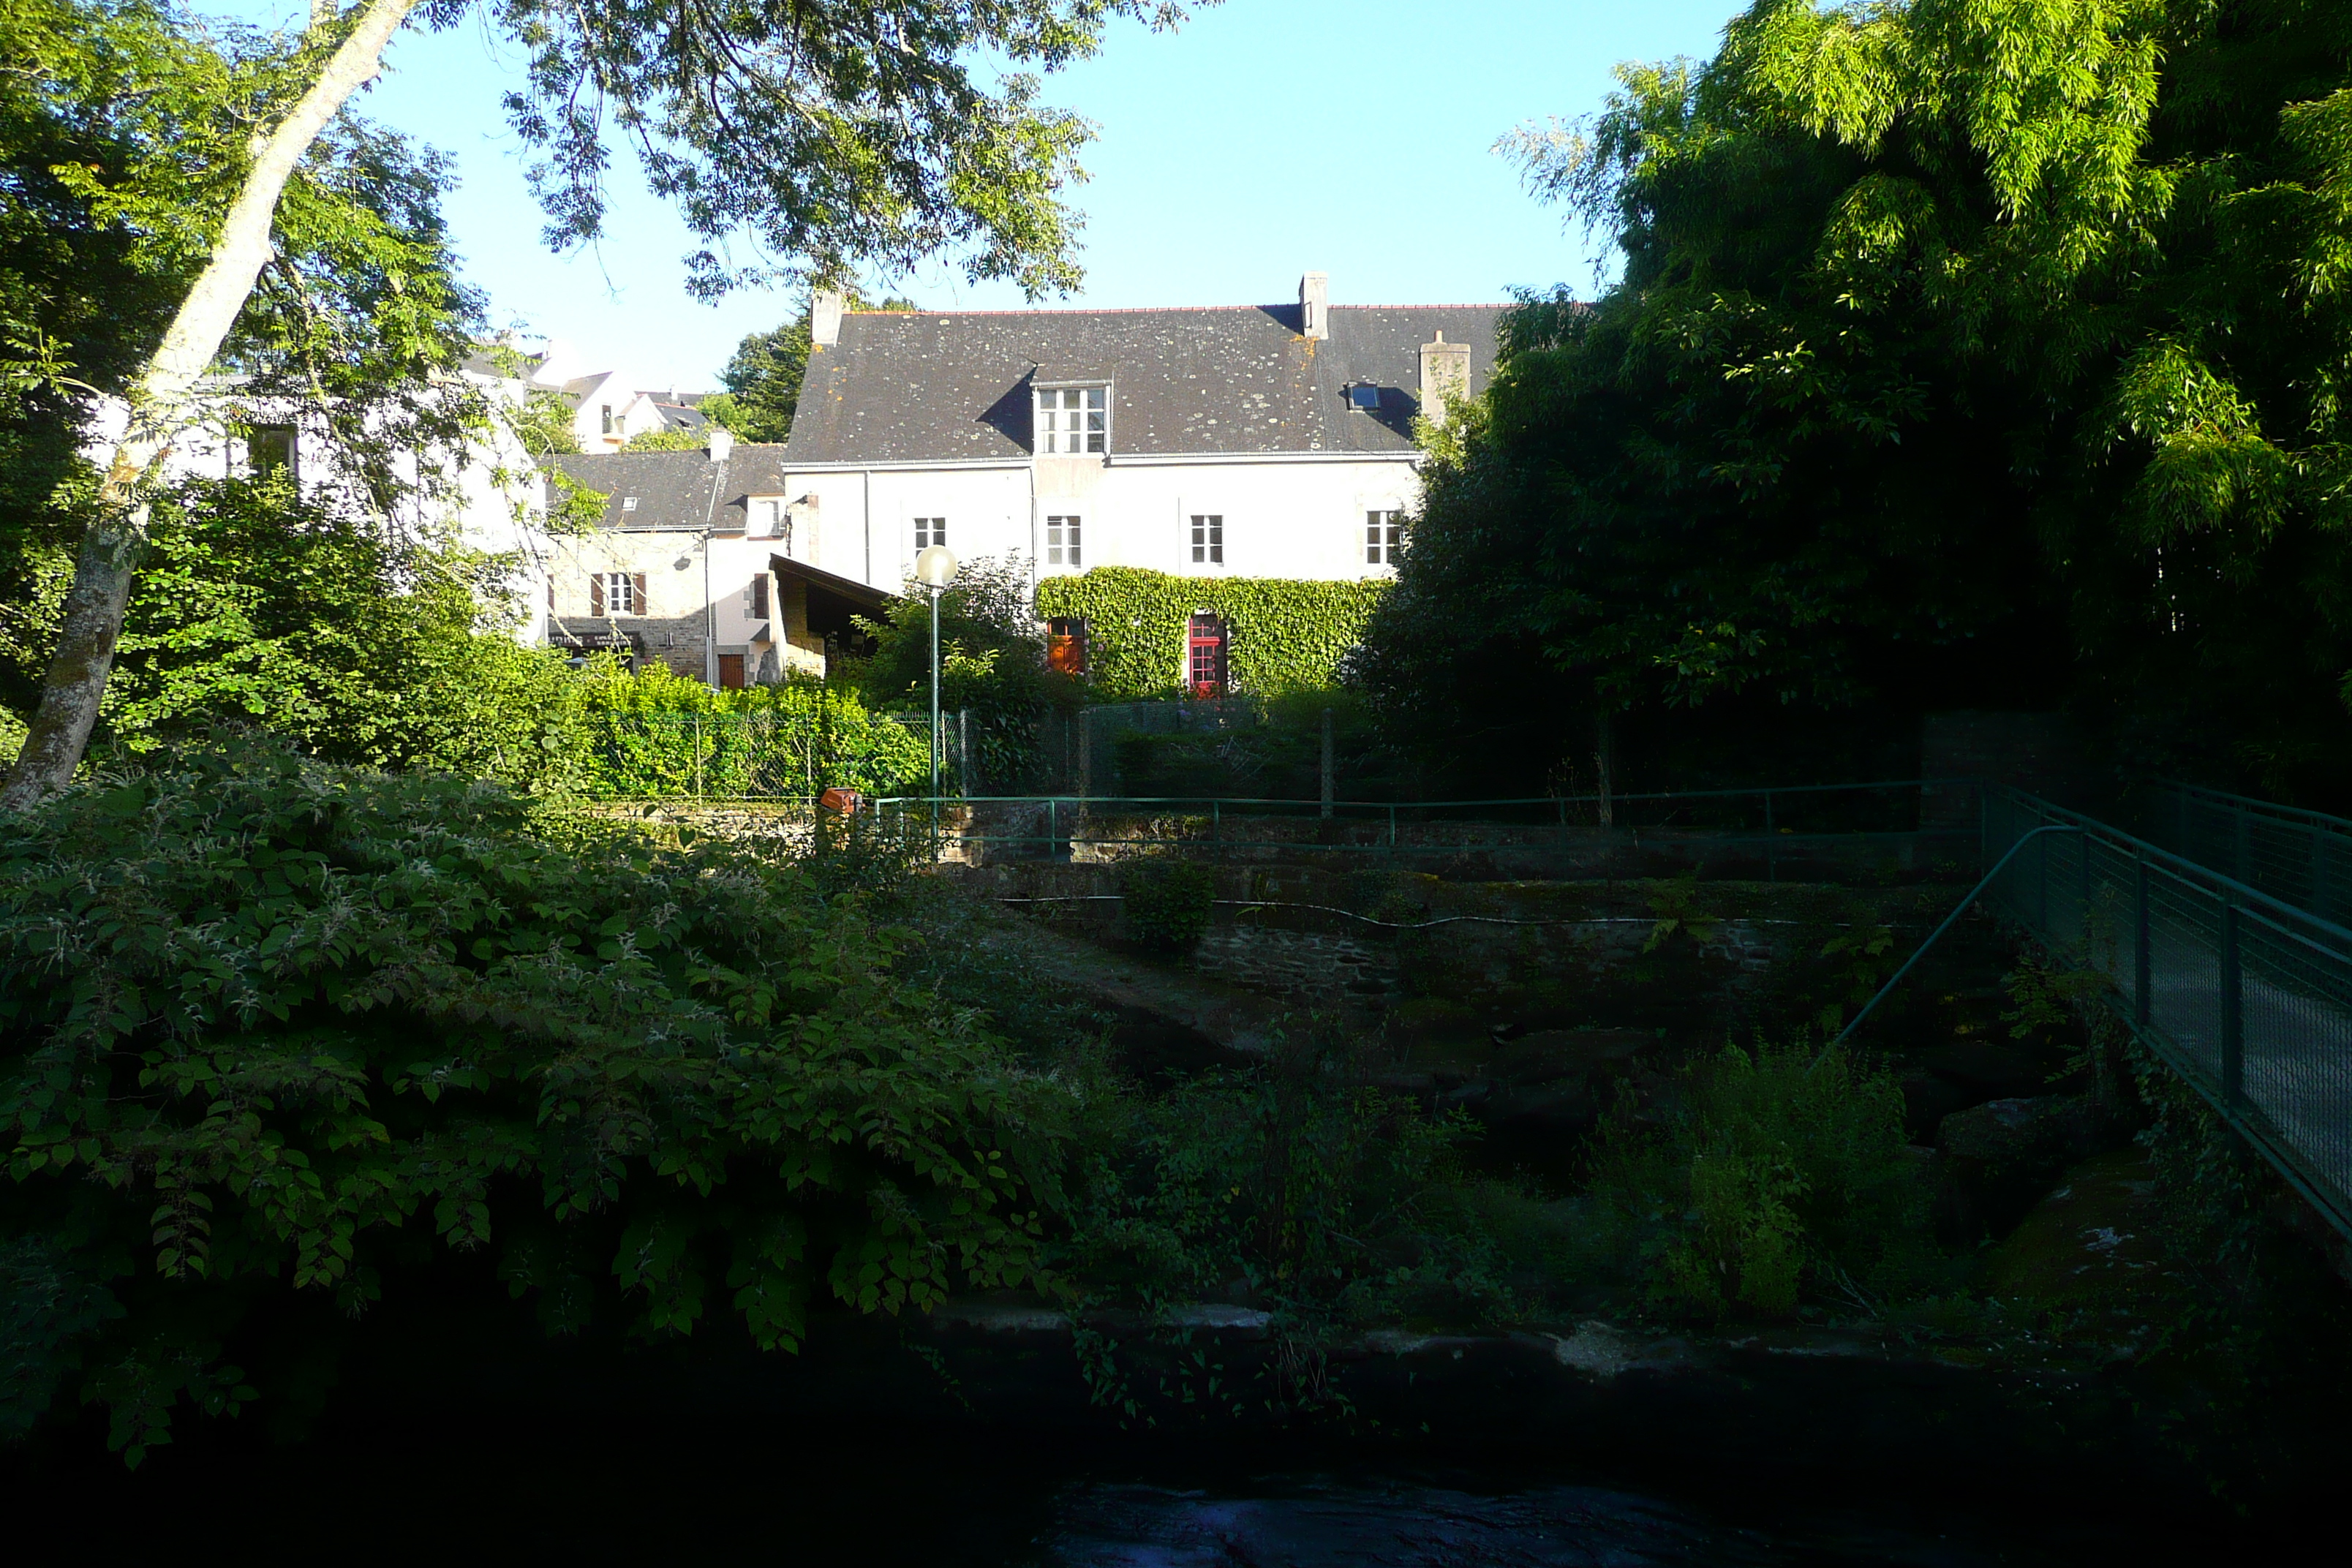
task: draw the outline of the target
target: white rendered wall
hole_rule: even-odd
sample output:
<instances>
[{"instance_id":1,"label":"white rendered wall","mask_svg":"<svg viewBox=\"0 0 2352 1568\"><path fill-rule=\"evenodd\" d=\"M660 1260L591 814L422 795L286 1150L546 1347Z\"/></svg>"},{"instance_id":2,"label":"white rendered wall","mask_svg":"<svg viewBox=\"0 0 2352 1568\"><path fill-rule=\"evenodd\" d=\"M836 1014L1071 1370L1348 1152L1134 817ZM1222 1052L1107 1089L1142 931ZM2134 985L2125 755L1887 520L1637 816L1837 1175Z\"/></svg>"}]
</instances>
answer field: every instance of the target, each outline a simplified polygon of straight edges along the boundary
<instances>
[{"instance_id":1,"label":"white rendered wall","mask_svg":"<svg viewBox=\"0 0 2352 1568\"><path fill-rule=\"evenodd\" d=\"M1043 576L1073 570L1046 562L1045 517L1059 514L1083 518L1083 569L1117 564L1179 574L1345 580L1387 576L1392 568L1366 561L1366 513L1412 509L1418 500L1418 477L1408 460L1208 461L1173 464L1106 463L1095 458L1043 458L1016 466L970 468L804 470L786 476L787 499L798 503L792 555L831 572L895 592L912 572L915 518L946 518L949 547L961 558L1019 556ZM1196 512L1223 518L1223 563L1196 564L1191 558L1190 517Z\"/></svg>"}]
</instances>

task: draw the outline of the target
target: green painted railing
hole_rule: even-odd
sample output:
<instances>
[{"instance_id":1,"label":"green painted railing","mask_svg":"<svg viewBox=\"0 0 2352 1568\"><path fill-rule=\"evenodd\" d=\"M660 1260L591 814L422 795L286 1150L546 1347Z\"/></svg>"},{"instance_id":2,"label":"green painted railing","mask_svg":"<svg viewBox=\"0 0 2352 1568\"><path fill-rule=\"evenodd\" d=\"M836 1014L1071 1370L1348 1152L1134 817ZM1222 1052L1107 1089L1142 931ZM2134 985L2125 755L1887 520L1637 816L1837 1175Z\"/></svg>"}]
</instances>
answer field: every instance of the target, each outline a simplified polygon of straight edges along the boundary
<instances>
[{"instance_id":1,"label":"green painted railing","mask_svg":"<svg viewBox=\"0 0 2352 1568\"><path fill-rule=\"evenodd\" d=\"M2021 847L1987 891L1986 901L2059 954L2105 975L2129 1026L2344 1234L2352 1237L2352 929L2189 858L2021 792L1989 785L1984 795L1983 847L1987 861Z\"/></svg>"}]
</instances>

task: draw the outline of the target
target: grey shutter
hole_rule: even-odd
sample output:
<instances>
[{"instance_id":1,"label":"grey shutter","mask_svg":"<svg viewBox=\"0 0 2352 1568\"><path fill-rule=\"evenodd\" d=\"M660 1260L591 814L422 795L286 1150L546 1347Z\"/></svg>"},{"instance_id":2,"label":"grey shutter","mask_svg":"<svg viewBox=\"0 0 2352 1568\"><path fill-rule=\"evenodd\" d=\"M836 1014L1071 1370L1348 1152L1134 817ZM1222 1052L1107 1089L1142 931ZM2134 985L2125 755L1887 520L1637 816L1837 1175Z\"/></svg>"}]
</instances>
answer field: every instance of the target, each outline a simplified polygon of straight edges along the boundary
<instances>
[{"instance_id":1,"label":"grey shutter","mask_svg":"<svg viewBox=\"0 0 2352 1568\"><path fill-rule=\"evenodd\" d=\"M764 574L753 578L751 618L763 619L769 616L769 578Z\"/></svg>"}]
</instances>

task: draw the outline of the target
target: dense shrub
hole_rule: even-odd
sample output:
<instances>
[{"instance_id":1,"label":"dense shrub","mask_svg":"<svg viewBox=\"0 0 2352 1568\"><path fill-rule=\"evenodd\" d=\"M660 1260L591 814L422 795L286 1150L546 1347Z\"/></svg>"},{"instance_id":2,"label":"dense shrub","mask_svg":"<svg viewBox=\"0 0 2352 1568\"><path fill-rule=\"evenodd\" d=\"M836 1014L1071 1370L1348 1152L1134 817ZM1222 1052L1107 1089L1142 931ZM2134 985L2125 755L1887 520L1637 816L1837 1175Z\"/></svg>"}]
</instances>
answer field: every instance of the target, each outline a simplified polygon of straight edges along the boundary
<instances>
[{"instance_id":1,"label":"dense shrub","mask_svg":"<svg viewBox=\"0 0 2352 1568\"><path fill-rule=\"evenodd\" d=\"M1060 1249L1074 1283L1144 1305L1234 1295L1275 1308L1288 1331L1307 1333L1412 1318L1458 1324L1507 1321L1514 1310L1500 1245L1478 1199L1487 1186L1465 1170L1460 1157L1475 1129L1463 1113L1433 1115L1370 1081L1360 1050L1335 1032L1302 1027L1279 1034L1262 1061L1199 1074L1160 1094L1127 1093L1096 1120L1088 1165L1073 1175L1074 1225Z\"/></svg>"},{"instance_id":2,"label":"dense shrub","mask_svg":"<svg viewBox=\"0 0 2352 1568\"><path fill-rule=\"evenodd\" d=\"M1030 1278L1072 1098L1052 1079L1021 1068L974 1021L894 978L895 942L851 896L828 900L804 872L709 843L683 852L544 815L497 786L341 770L260 746L166 757L153 772L73 792L0 825L0 1112L12 1136L0 1222L9 1339L0 1428L21 1430L43 1406L76 1392L111 1407L114 1444L135 1456L163 1437L178 1404L231 1409L254 1394L237 1363L270 1348L253 1324L281 1294L320 1292L357 1314L450 1251L492 1250L506 1290L530 1298L551 1332L624 1320L648 1335L689 1334L712 1311L734 1316L761 1346L792 1347L816 1294L872 1312L926 1307L954 1288L1015 1284Z\"/></svg>"},{"instance_id":3,"label":"dense shrub","mask_svg":"<svg viewBox=\"0 0 2352 1568\"><path fill-rule=\"evenodd\" d=\"M887 794L919 793L928 787L928 760L921 737L868 710L852 691L804 679L723 690L676 674L657 662L632 674L614 660L589 660L566 695L579 715L576 749L549 769L583 793L600 797L811 795L835 786Z\"/></svg>"},{"instance_id":4,"label":"dense shrub","mask_svg":"<svg viewBox=\"0 0 2352 1568\"><path fill-rule=\"evenodd\" d=\"M1141 860L1128 869L1122 880L1124 928L1129 939L1148 951L1172 955L1189 953L1196 947L1212 921L1215 887L1213 872L1207 867L1182 859Z\"/></svg>"},{"instance_id":5,"label":"dense shrub","mask_svg":"<svg viewBox=\"0 0 2352 1568\"><path fill-rule=\"evenodd\" d=\"M1628 1108L1602 1130L1595 1185L1604 1217L1642 1257L1653 1300L1675 1310L1718 1316L1738 1311L1770 1317L1789 1314L1807 1293L1859 1304L1857 1291L1902 1288L1927 1263L1926 1193L1904 1130L1902 1095L1892 1077L1835 1050L1818 1059L1815 1047L1764 1046L1751 1052L1734 1047L1689 1068L1656 1131L1643 1131Z\"/></svg>"},{"instance_id":6,"label":"dense shrub","mask_svg":"<svg viewBox=\"0 0 2352 1568\"><path fill-rule=\"evenodd\" d=\"M260 479L188 480L154 500L149 551L132 593L97 738L100 755L140 754L226 722L264 726L292 737L320 760L366 766L442 770L541 788L570 787L581 742L564 661L549 649L522 647L511 634L510 560L469 551L452 542L394 531L349 508L302 497L281 474ZM0 606L0 685L29 702L54 639L71 561L59 546L20 562L20 580Z\"/></svg>"}]
</instances>

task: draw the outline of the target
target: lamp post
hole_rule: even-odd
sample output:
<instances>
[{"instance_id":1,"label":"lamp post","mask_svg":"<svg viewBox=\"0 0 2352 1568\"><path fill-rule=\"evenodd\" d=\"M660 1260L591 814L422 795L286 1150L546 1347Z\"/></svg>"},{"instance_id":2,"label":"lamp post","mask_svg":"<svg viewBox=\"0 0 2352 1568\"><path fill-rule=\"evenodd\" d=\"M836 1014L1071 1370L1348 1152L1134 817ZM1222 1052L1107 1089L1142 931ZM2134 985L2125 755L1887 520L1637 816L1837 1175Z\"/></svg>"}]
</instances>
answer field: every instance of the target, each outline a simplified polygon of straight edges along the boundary
<instances>
[{"instance_id":1,"label":"lamp post","mask_svg":"<svg viewBox=\"0 0 2352 1568\"><path fill-rule=\"evenodd\" d=\"M918 554L915 564L915 578L928 590L930 601L931 628L930 691L931 701L930 748L930 789L935 815L940 793L941 718L940 610L940 593L952 582L958 569L957 558L943 545L930 545Z\"/></svg>"}]
</instances>

